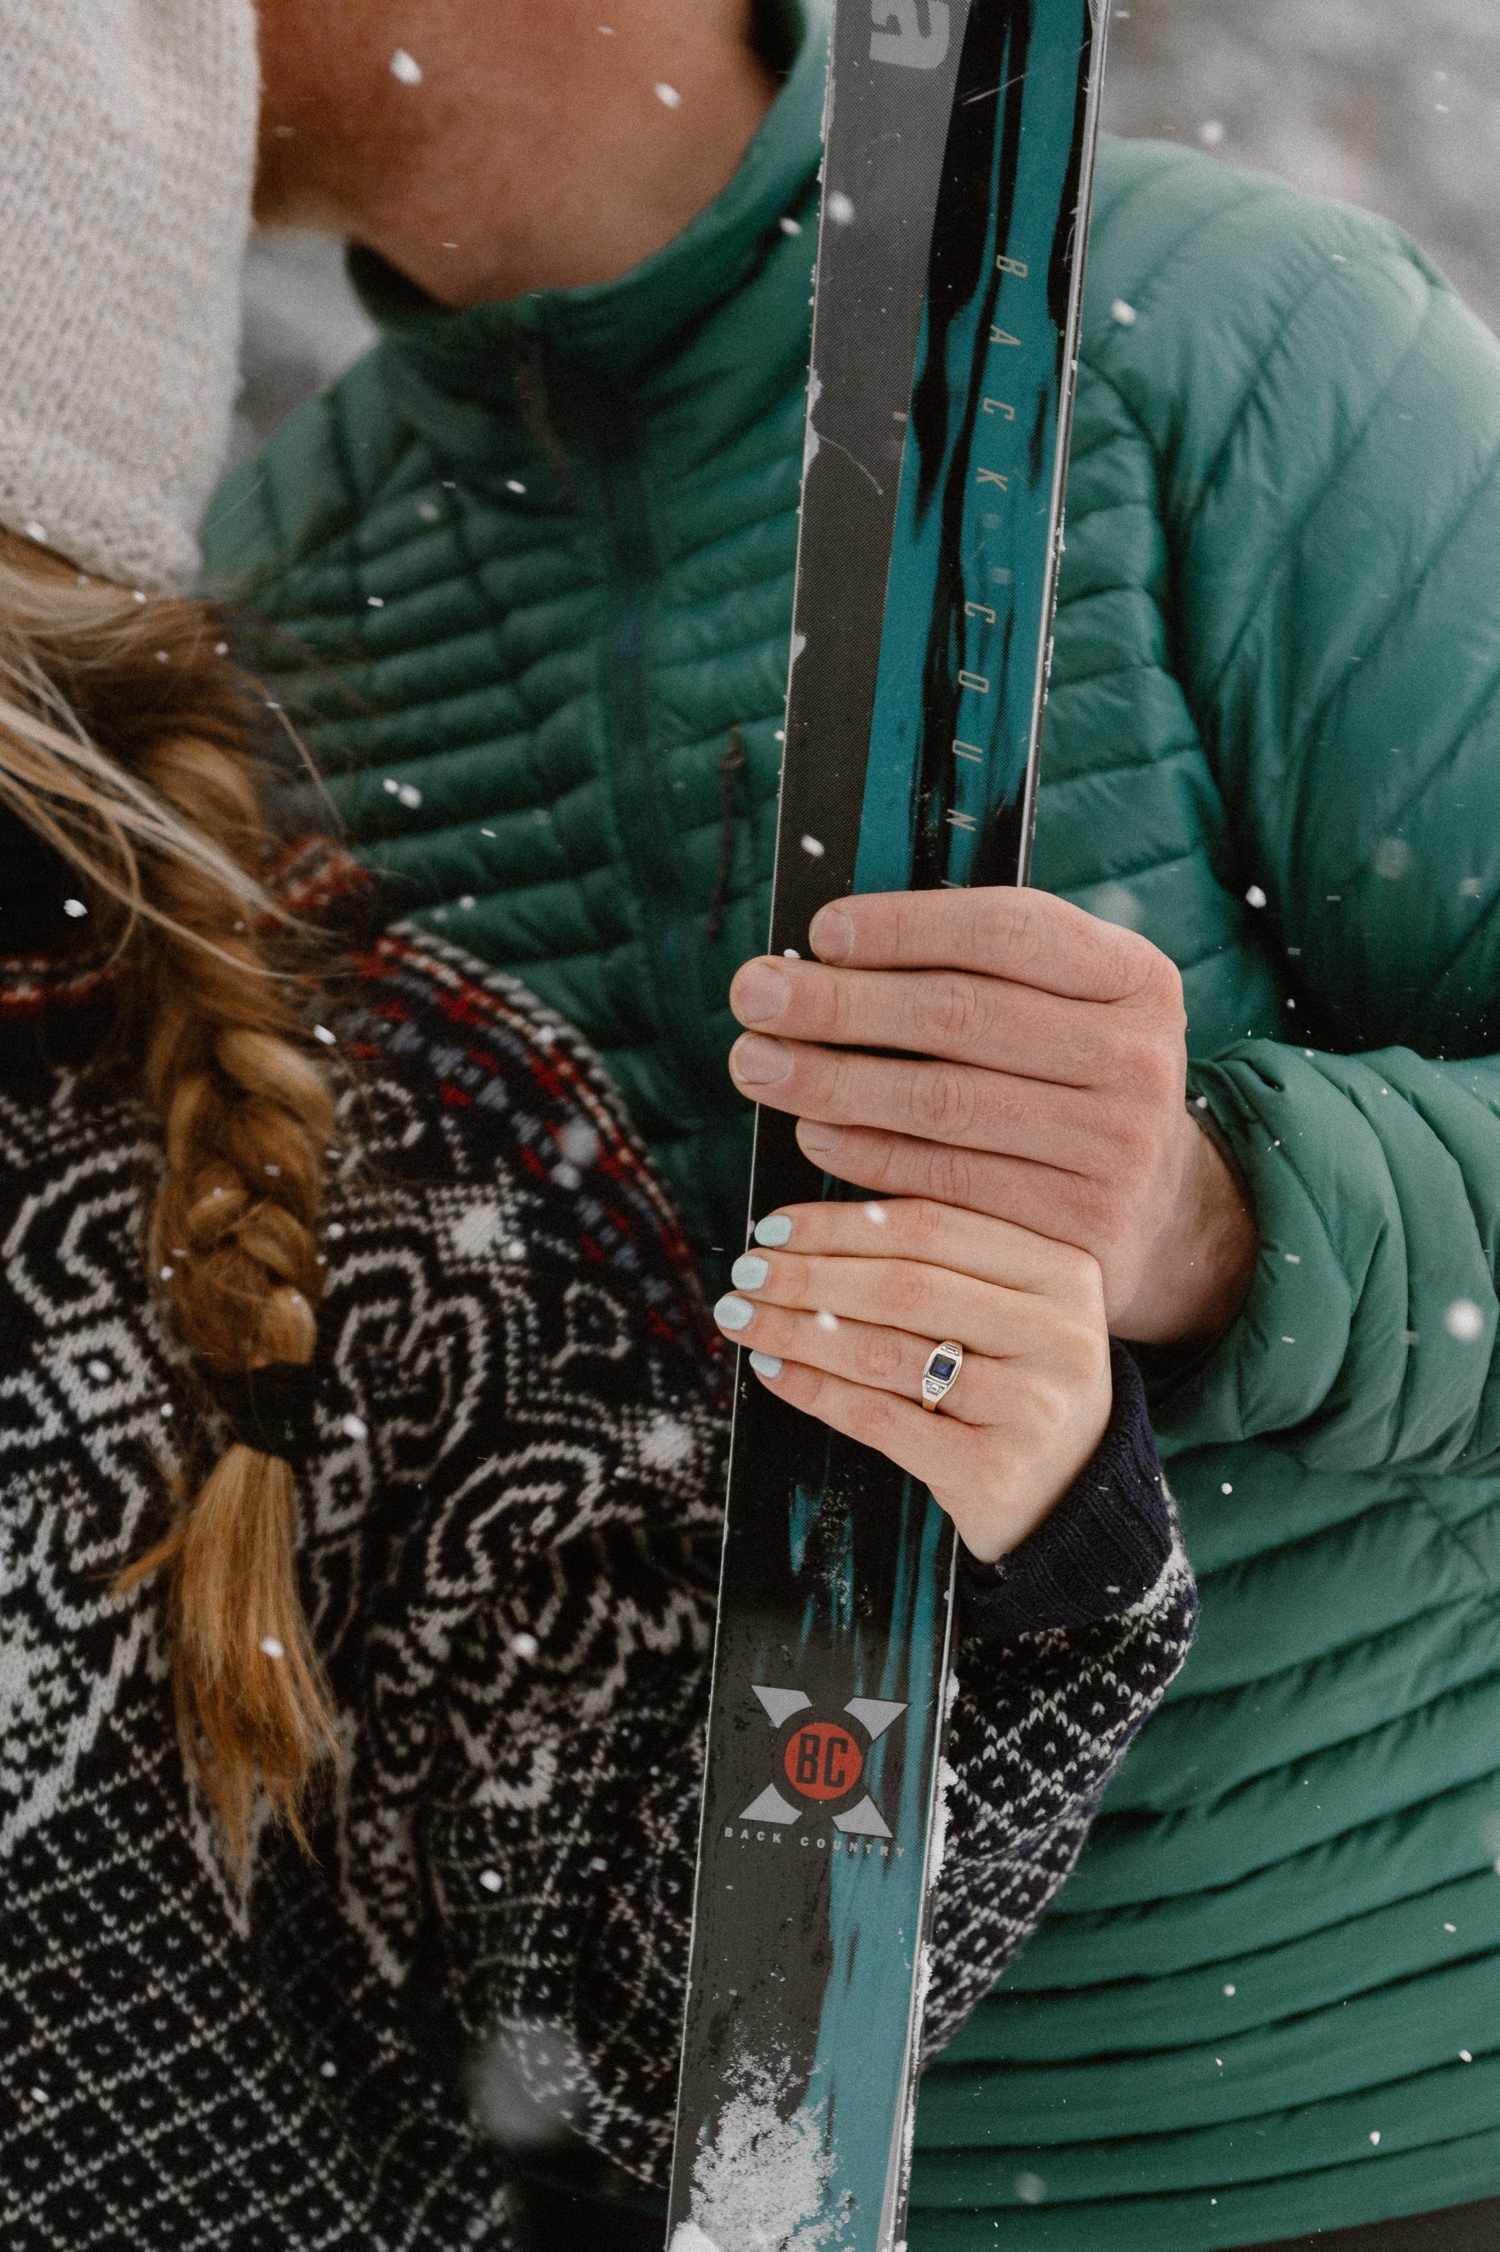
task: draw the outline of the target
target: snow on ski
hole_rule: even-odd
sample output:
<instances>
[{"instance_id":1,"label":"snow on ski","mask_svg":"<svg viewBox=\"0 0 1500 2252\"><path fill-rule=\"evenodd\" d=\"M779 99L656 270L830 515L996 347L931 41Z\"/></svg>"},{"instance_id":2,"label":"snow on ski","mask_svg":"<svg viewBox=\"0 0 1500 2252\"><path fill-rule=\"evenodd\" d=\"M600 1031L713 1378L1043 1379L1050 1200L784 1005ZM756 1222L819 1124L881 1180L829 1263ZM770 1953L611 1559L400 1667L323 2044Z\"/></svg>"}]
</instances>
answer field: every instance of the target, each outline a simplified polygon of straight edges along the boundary
<instances>
[{"instance_id":1,"label":"snow on ski","mask_svg":"<svg viewBox=\"0 0 1500 2252\"><path fill-rule=\"evenodd\" d=\"M771 950L800 951L817 908L845 892L1025 881L1051 630L1105 15L1103 0L837 0L829 86L804 481ZM670 2222L672 2252L890 2252L902 2235L920 2029L925 1905L939 1855L938 1785L950 1615L952 1536L928 1494L891 1464L790 1410L740 1369ZM784 1203L840 1193L798 1151L789 1119L759 1115L751 1218Z\"/></svg>"}]
</instances>

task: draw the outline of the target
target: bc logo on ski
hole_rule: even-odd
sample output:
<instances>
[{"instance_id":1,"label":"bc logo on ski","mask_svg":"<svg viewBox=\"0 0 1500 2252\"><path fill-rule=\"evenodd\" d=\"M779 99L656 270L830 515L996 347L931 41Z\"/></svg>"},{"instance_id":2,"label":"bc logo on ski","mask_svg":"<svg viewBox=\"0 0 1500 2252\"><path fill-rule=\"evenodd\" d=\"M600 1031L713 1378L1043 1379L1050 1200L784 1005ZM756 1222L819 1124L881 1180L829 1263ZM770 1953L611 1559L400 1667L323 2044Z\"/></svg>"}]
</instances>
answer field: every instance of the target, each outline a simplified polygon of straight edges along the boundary
<instances>
[{"instance_id":1,"label":"bc logo on ski","mask_svg":"<svg viewBox=\"0 0 1500 2252\"><path fill-rule=\"evenodd\" d=\"M800 1807L789 1800L774 1781L742 1811L739 1820L791 1827L808 1811L828 1812L835 1829L846 1835L889 1840L893 1834L869 1789L860 1790L869 1751L908 1710L907 1703L856 1696L848 1700L838 1718L816 1713L806 1692L755 1683L752 1690L781 1740L772 1758L782 1780L806 1803Z\"/></svg>"}]
</instances>

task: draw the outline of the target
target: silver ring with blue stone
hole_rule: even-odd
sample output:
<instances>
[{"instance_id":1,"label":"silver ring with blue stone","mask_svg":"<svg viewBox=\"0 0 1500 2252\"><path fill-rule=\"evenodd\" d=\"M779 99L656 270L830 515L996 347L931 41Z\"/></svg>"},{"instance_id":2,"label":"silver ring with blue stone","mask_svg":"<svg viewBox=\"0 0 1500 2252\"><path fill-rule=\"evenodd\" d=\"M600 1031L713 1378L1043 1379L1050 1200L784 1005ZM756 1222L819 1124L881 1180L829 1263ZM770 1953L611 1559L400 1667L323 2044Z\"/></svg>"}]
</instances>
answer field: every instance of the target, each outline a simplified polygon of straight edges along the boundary
<instances>
[{"instance_id":1,"label":"silver ring with blue stone","mask_svg":"<svg viewBox=\"0 0 1500 2252\"><path fill-rule=\"evenodd\" d=\"M957 1341L947 1340L934 1347L927 1360L921 1381L921 1405L930 1412L935 1412L956 1383L963 1366L964 1348Z\"/></svg>"}]
</instances>

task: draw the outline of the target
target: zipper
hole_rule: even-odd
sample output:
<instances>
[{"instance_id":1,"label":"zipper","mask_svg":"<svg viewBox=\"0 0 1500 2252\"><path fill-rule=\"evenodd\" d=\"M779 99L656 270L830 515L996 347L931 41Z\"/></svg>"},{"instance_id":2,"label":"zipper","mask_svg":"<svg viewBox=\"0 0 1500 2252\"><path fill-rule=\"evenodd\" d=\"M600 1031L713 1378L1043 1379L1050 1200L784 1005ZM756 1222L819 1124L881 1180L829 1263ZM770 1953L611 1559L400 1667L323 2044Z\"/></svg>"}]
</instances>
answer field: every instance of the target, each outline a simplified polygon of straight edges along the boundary
<instances>
[{"instance_id":1,"label":"zipper","mask_svg":"<svg viewBox=\"0 0 1500 2252\"><path fill-rule=\"evenodd\" d=\"M651 768L646 659L647 622L660 579L639 465L625 426L626 408L617 405L605 466L606 493L625 594L607 643L607 692L613 750L615 817L645 905L662 1037L681 1067L696 1079L700 1098L708 1093L714 1064L701 1004L696 929L687 904L671 838L659 804Z\"/></svg>"}]
</instances>

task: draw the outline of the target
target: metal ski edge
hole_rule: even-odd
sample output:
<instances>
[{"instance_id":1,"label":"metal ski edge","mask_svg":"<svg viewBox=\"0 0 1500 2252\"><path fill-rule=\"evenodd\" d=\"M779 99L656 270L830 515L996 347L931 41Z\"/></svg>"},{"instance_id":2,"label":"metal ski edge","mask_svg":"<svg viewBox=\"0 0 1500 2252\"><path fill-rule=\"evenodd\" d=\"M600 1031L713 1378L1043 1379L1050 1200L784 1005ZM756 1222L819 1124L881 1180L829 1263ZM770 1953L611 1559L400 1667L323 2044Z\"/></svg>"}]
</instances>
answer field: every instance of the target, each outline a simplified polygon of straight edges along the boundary
<instances>
[{"instance_id":1,"label":"metal ski edge","mask_svg":"<svg viewBox=\"0 0 1500 2252\"><path fill-rule=\"evenodd\" d=\"M1091 28L1090 72L1082 139L1082 156L1075 221L1076 241L1064 338L1052 504L1052 527L1035 677L1036 692L1020 822L1021 852L1016 881L1020 888L1030 887L1045 710L1049 692L1058 584L1065 537L1065 499L1077 389L1079 348L1111 0L1088 0Z\"/></svg>"}]
</instances>

